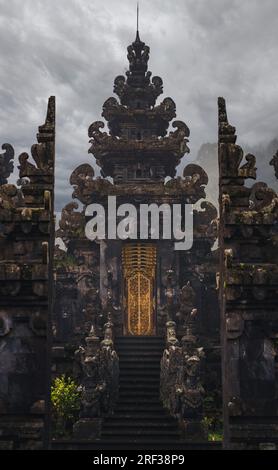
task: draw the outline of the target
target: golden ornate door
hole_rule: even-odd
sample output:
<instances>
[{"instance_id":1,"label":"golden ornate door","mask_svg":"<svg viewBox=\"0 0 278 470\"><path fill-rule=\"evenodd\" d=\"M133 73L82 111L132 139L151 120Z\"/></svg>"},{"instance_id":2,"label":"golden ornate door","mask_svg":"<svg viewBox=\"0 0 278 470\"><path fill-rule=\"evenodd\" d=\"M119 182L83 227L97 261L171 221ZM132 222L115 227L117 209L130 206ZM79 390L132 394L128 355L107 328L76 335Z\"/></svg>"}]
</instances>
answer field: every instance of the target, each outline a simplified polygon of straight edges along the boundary
<instances>
[{"instance_id":1,"label":"golden ornate door","mask_svg":"<svg viewBox=\"0 0 278 470\"><path fill-rule=\"evenodd\" d=\"M154 334L155 328L155 324L154 317L155 313L154 286L156 267L156 249L155 245L149 244L132 243L123 247L122 255L124 279L124 299L125 321L125 334L130 335L150 335Z\"/></svg>"}]
</instances>

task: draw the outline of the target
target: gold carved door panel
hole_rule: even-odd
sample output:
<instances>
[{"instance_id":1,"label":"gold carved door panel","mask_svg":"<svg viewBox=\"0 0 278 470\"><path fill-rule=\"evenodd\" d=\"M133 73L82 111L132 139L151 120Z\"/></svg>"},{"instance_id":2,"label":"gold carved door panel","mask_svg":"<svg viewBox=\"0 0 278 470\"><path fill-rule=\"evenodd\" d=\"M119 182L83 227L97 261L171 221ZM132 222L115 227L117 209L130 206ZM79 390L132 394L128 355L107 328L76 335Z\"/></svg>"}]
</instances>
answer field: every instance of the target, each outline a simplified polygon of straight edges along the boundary
<instances>
[{"instance_id":1,"label":"gold carved door panel","mask_svg":"<svg viewBox=\"0 0 278 470\"><path fill-rule=\"evenodd\" d=\"M154 314L155 316L154 286L156 267L156 246L149 244L143 244L135 243L124 246L122 255L123 259L124 289L125 325L125 333L129 335L150 335L154 334L155 327Z\"/></svg>"}]
</instances>

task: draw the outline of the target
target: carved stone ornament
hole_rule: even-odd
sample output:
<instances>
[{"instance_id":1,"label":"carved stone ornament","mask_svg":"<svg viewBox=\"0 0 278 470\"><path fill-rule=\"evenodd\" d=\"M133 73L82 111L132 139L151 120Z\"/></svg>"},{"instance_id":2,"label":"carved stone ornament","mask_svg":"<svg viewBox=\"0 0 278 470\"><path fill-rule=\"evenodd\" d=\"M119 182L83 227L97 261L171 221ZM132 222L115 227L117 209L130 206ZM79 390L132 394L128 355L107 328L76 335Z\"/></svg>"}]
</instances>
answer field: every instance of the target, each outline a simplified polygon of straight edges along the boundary
<instances>
[{"instance_id":1,"label":"carved stone ornament","mask_svg":"<svg viewBox=\"0 0 278 470\"><path fill-rule=\"evenodd\" d=\"M274 168L276 178L278 179L278 149L276 153L273 157L270 162L270 166L271 164Z\"/></svg>"},{"instance_id":2,"label":"carved stone ornament","mask_svg":"<svg viewBox=\"0 0 278 470\"><path fill-rule=\"evenodd\" d=\"M13 147L9 144L6 143L2 145L2 149L6 152L2 154L0 154L0 185L6 184L8 179L10 175L13 171L14 167L13 161L14 157L14 151Z\"/></svg>"},{"instance_id":3,"label":"carved stone ornament","mask_svg":"<svg viewBox=\"0 0 278 470\"><path fill-rule=\"evenodd\" d=\"M233 313L226 317L226 323L227 335L228 339L234 339L238 338L242 335L244 328L244 321L240 313Z\"/></svg>"},{"instance_id":4,"label":"carved stone ornament","mask_svg":"<svg viewBox=\"0 0 278 470\"><path fill-rule=\"evenodd\" d=\"M87 205L93 203L95 199L95 197L99 195L99 193L105 192L107 194L113 185L109 181L102 178L94 178L95 173L93 168L88 164L82 164L75 169L71 175L70 179L70 183L74 188L73 197L79 199L82 203Z\"/></svg>"},{"instance_id":5,"label":"carved stone ornament","mask_svg":"<svg viewBox=\"0 0 278 470\"><path fill-rule=\"evenodd\" d=\"M10 317L4 312L0 312L0 338L9 334L12 328L12 321Z\"/></svg>"}]
</instances>

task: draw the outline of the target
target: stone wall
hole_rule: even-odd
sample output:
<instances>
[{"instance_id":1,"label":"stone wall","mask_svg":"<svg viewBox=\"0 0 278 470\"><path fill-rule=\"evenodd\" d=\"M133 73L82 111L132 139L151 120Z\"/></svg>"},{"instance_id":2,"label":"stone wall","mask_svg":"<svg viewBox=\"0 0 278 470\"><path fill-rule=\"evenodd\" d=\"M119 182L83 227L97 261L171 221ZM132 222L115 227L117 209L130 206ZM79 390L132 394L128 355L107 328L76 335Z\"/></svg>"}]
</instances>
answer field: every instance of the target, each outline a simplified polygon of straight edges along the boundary
<instances>
[{"instance_id":1,"label":"stone wall","mask_svg":"<svg viewBox=\"0 0 278 470\"><path fill-rule=\"evenodd\" d=\"M278 335L277 306L278 273L277 262L277 231L278 203L277 194L264 183L256 183L251 187L245 186L245 180L256 178L255 156L248 154L244 157L242 148L236 144L235 128L228 123L225 100L219 97L219 162L220 184L220 227L219 231L220 261L219 294L222 325L222 360L224 412L225 447L235 449L252 449L275 448L278 442L277 391L277 339Z\"/></svg>"},{"instance_id":2,"label":"stone wall","mask_svg":"<svg viewBox=\"0 0 278 470\"><path fill-rule=\"evenodd\" d=\"M1 156L0 165L1 178L0 195L0 358L0 448L5 449L37 449L47 446L49 395L49 365L50 319L53 294L52 290L54 231L54 218L53 214L54 196L55 122L55 98L50 96L45 123L39 129L37 136L38 143L33 145L31 149L32 160L26 152L19 156L19 187L7 183L7 178L12 170L12 166L7 170L7 163L12 161L11 148L6 146L6 154Z\"/></svg>"}]
</instances>

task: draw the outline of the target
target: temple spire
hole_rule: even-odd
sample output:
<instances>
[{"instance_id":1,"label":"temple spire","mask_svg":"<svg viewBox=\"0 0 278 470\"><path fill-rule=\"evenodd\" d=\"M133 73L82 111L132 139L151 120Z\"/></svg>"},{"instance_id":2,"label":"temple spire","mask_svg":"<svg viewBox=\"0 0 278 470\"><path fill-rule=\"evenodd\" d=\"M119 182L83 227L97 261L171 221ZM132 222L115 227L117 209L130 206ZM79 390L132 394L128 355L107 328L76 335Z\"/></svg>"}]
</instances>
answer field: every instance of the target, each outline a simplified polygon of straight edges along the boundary
<instances>
[{"instance_id":1,"label":"temple spire","mask_svg":"<svg viewBox=\"0 0 278 470\"><path fill-rule=\"evenodd\" d=\"M140 41L139 30L139 2L137 2L137 19L136 34L136 40L134 41Z\"/></svg>"}]
</instances>

